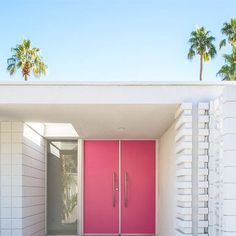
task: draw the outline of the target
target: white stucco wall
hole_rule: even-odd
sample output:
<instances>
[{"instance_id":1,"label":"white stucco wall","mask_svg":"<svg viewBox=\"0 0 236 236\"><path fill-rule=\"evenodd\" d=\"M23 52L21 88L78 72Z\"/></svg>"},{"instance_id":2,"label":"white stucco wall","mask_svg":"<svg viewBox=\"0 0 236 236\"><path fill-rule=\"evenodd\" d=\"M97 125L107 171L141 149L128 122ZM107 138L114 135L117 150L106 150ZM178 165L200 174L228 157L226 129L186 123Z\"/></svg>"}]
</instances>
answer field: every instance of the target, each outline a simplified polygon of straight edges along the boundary
<instances>
[{"instance_id":1,"label":"white stucco wall","mask_svg":"<svg viewBox=\"0 0 236 236\"><path fill-rule=\"evenodd\" d=\"M175 235L175 221L176 197L175 199L176 193L176 172L175 149L175 128L173 123L172 125L159 140L159 147L158 170L158 219L158 236L166 236Z\"/></svg>"}]
</instances>

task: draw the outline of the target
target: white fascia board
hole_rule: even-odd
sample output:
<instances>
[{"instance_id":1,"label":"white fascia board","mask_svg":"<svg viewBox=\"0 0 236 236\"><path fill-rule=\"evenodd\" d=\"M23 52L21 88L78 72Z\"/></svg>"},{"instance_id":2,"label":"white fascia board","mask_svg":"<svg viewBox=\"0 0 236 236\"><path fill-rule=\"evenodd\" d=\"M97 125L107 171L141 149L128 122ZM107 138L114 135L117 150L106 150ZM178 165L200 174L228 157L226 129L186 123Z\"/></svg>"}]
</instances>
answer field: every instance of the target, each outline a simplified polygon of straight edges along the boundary
<instances>
[{"instance_id":1,"label":"white fascia board","mask_svg":"<svg viewBox=\"0 0 236 236\"><path fill-rule=\"evenodd\" d=\"M186 101L191 102L199 102L213 100L221 95L224 87L223 85L191 83L187 84L161 83L127 83L95 83L72 83L68 82L54 83L27 83L2 83L0 85L0 104L180 104Z\"/></svg>"}]
</instances>

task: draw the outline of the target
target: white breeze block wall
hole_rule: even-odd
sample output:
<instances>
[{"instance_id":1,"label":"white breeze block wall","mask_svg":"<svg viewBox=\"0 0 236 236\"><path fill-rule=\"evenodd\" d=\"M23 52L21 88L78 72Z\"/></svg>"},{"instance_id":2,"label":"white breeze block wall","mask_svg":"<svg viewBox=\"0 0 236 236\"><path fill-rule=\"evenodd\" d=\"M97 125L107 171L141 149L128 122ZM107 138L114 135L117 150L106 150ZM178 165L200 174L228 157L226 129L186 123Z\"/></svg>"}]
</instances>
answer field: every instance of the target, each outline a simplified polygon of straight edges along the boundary
<instances>
[{"instance_id":1,"label":"white breeze block wall","mask_svg":"<svg viewBox=\"0 0 236 236\"><path fill-rule=\"evenodd\" d=\"M199 103L198 106L198 235L207 236L208 234L208 175L209 173L208 169L209 135L209 103Z\"/></svg>"},{"instance_id":2,"label":"white breeze block wall","mask_svg":"<svg viewBox=\"0 0 236 236\"><path fill-rule=\"evenodd\" d=\"M175 127L176 133L175 142L176 140L176 176L177 180L176 187L177 194L176 219L176 236L187 235L192 235L192 127L192 103L185 103L180 106L175 115L176 123Z\"/></svg>"},{"instance_id":3,"label":"white breeze block wall","mask_svg":"<svg viewBox=\"0 0 236 236\"><path fill-rule=\"evenodd\" d=\"M236 87L226 87L223 93L223 102L222 106L223 112L223 131L222 135L223 143L223 226L224 236L236 236Z\"/></svg>"},{"instance_id":4,"label":"white breeze block wall","mask_svg":"<svg viewBox=\"0 0 236 236\"><path fill-rule=\"evenodd\" d=\"M0 207L1 213L1 223L0 227L1 232L0 236L23 236L36 235L41 236L45 235L45 156L44 139L30 128L21 122L0 122L0 132L1 136L0 145L1 177L1 203Z\"/></svg>"}]
</instances>

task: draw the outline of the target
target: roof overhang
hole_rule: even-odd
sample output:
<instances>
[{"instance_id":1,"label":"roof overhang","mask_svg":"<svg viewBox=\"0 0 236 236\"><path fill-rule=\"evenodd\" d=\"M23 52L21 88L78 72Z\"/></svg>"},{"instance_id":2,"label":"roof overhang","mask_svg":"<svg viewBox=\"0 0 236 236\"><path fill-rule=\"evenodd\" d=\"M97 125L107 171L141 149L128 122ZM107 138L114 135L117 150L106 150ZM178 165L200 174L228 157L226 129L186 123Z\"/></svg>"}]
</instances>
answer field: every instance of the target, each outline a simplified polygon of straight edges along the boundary
<instances>
[{"instance_id":1,"label":"roof overhang","mask_svg":"<svg viewBox=\"0 0 236 236\"><path fill-rule=\"evenodd\" d=\"M88 139L154 139L159 138L174 121L174 114L180 103L187 102L197 103L200 102L207 102L213 100L221 95L226 83L163 83L146 82L144 83L136 82L118 83L77 83L73 82L47 83L34 82L18 83L0 83L0 120L20 120L26 122L71 124L74 128L80 137Z\"/></svg>"}]
</instances>

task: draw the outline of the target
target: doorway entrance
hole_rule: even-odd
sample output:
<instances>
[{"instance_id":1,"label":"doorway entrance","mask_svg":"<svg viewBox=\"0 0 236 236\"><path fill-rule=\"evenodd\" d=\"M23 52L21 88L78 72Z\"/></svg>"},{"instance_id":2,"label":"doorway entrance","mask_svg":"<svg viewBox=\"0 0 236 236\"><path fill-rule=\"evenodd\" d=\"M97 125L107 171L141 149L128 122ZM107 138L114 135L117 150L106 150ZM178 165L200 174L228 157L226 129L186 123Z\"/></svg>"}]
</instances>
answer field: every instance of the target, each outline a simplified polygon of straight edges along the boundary
<instances>
[{"instance_id":1,"label":"doorway entrance","mask_svg":"<svg viewBox=\"0 0 236 236\"><path fill-rule=\"evenodd\" d=\"M77 166L78 158L77 151L78 153L78 141L57 141L59 140L51 141L53 140L47 142L47 235L77 235L78 213L77 215L78 208L77 204L78 200L78 186L77 182L78 174L78 170Z\"/></svg>"},{"instance_id":2,"label":"doorway entrance","mask_svg":"<svg viewBox=\"0 0 236 236\"><path fill-rule=\"evenodd\" d=\"M155 141L85 141L84 144L84 235L116 235L120 234L125 235L155 235L155 157Z\"/></svg>"}]
</instances>

